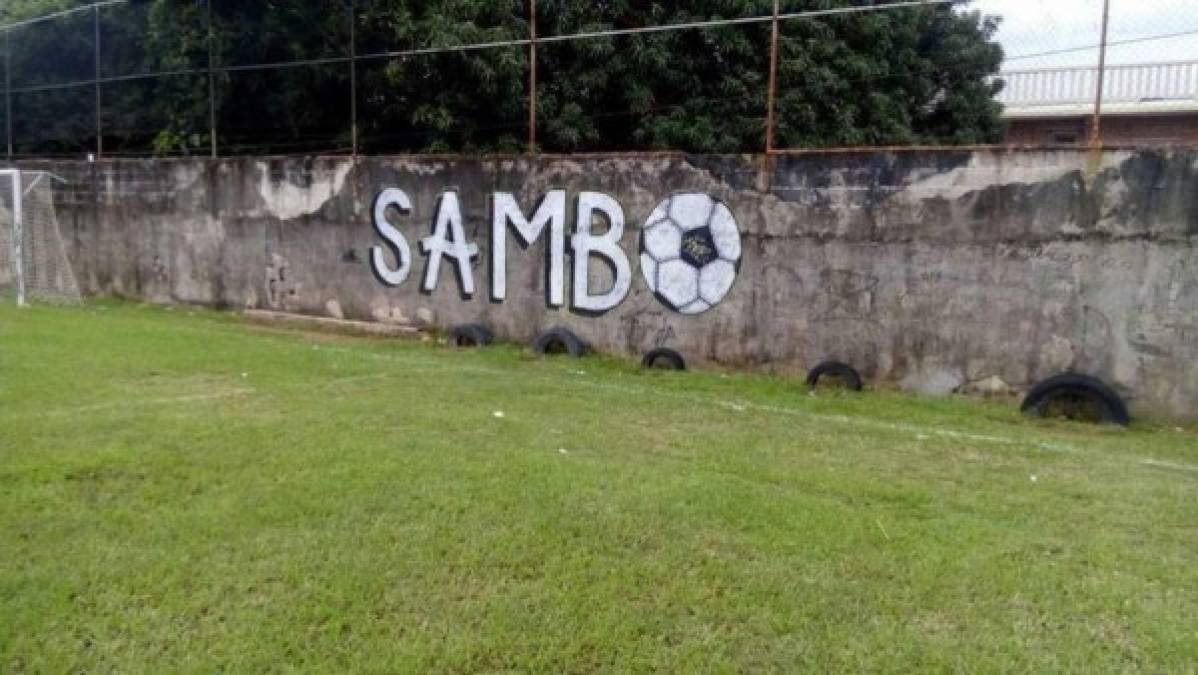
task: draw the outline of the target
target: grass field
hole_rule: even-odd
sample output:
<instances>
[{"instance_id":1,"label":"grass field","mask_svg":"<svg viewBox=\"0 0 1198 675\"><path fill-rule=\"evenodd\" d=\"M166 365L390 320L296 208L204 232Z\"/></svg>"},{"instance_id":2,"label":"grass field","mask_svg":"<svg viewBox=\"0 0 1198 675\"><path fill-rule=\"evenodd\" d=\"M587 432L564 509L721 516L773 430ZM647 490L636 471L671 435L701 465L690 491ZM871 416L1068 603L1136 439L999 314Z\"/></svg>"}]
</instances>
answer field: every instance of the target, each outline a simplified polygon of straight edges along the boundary
<instances>
[{"instance_id":1,"label":"grass field","mask_svg":"<svg viewBox=\"0 0 1198 675\"><path fill-rule=\"evenodd\" d=\"M427 671L764 670L875 671L1146 670L1192 672L1198 667L1198 428L1139 422L1130 431L1023 419L1012 404L876 393L809 396L799 383L754 375L642 372L617 359L538 359L513 346L468 353L417 340L375 340L250 325L223 314L106 302L73 309L0 307L0 672L127 671Z\"/></svg>"}]
</instances>

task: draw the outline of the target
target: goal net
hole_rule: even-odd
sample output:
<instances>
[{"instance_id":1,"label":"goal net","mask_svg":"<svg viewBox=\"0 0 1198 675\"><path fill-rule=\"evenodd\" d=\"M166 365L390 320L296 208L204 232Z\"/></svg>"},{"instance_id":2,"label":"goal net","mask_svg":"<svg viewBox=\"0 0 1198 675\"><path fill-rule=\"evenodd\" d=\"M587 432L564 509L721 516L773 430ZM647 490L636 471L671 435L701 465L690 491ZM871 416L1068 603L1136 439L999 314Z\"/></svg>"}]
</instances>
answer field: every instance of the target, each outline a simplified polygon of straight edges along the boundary
<instances>
[{"instance_id":1,"label":"goal net","mask_svg":"<svg viewBox=\"0 0 1198 675\"><path fill-rule=\"evenodd\" d=\"M69 260L57 217L53 197L55 179L50 173L35 171L0 170L0 296L15 298L19 305L31 300L55 303L76 303L81 301L81 294Z\"/></svg>"}]
</instances>

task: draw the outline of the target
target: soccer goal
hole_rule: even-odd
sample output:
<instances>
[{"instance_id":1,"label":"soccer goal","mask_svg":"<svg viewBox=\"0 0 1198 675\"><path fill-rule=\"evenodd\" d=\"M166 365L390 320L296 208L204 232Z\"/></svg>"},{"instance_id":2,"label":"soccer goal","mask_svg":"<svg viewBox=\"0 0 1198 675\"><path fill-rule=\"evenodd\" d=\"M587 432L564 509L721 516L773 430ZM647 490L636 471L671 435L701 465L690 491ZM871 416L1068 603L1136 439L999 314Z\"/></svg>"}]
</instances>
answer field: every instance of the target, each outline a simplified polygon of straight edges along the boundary
<instances>
[{"instance_id":1,"label":"soccer goal","mask_svg":"<svg viewBox=\"0 0 1198 675\"><path fill-rule=\"evenodd\" d=\"M19 306L31 300L55 303L78 303L82 298L60 230L54 203L54 184L58 179L48 172L1 169L0 174L0 296L14 297Z\"/></svg>"}]
</instances>

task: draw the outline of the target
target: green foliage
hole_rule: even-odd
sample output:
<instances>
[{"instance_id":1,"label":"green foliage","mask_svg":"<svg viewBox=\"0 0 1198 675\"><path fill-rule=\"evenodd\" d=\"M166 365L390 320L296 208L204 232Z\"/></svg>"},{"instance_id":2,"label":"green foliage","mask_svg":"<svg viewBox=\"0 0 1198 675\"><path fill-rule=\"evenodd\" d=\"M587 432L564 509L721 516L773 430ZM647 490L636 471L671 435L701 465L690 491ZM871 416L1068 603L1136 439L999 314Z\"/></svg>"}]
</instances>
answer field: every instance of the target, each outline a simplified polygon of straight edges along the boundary
<instances>
[{"instance_id":1,"label":"green foliage","mask_svg":"<svg viewBox=\"0 0 1198 675\"><path fill-rule=\"evenodd\" d=\"M215 112L222 152L300 152L348 148L351 142L350 2L212 0L212 56L221 67L313 59L308 66L217 73L210 84L206 71L209 48L206 6L194 0L138 0L102 10L104 76L167 71L171 76L106 84L103 103L106 148L152 148L159 153L191 153L208 148L210 112ZM538 0L538 53L538 141L545 151L683 150L697 152L757 152L764 146L770 35L769 22L553 43L557 35L770 14L772 0L689 0L685 2ZM998 19L967 11L961 4L787 20L781 25L777 145L791 147L992 142L1002 135L993 77L1003 57L993 38ZM514 152L524 147L527 138L529 49L522 45L445 53L387 56L388 52L525 39L530 30L525 0L357 0L353 33L360 60L357 65L359 138L366 152ZM21 94L18 108L23 149L66 151L89 147L95 109L42 95ZM90 14L84 14L23 43L13 67L39 81L68 81L89 75ZM782 7L787 13L858 5L857 0L793 0ZM11 13L39 13L68 4L62 0L15 0ZM216 95L215 111L208 109L209 85ZM61 128L42 131L50 119Z\"/></svg>"},{"instance_id":2,"label":"green foliage","mask_svg":"<svg viewBox=\"0 0 1198 675\"><path fill-rule=\"evenodd\" d=\"M999 90L990 81L1002 62L1002 50L992 39L998 20L944 6L911 11L877 12L788 22L781 41L779 116L779 144L800 147L993 142L1001 136L1000 107L993 97Z\"/></svg>"},{"instance_id":3,"label":"green foliage","mask_svg":"<svg viewBox=\"0 0 1198 675\"><path fill-rule=\"evenodd\" d=\"M543 93L539 112L547 119L545 144L552 150L617 149L679 149L700 152L759 151L763 146L769 51L768 25L665 32L555 44L543 48ZM691 22L715 18L760 15L768 11L760 1L698 0L675 4L631 2L592 3L557 0L545 3L551 34L561 34Z\"/></svg>"},{"instance_id":4,"label":"green foliage","mask_svg":"<svg viewBox=\"0 0 1198 675\"><path fill-rule=\"evenodd\" d=\"M384 151L482 152L519 150L526 134L528 61L526 48L505 47L488 50L437 54L363 63L361 84L366 104L360 111L367 149ZM362 16L364 53L516 40L527 37L528 25L522 14L522 0L388 0L367 4Z\"/></svg>"},{"instance_id":5,"label":"green foliage","mask_svg":"<svg viewBox=\"0 0 1198 675\"><path fill-rule=\"evenodd\" d=\"M6 0L0 7L0 23L7 23L24 20L49 14L63 10L75 8L83 4L77 0Z\"/></svg>"},{"instance_id":6,"label":"green foliage","mask_svg":"<svg viewBox=\"0 0 1198 675\"><path fill-rule=\"evenodd\" d=\"M11 61L7 65L13 88L51 87L60 83L92 79L95 75L94 25L91 15L84 13L15 28L2 37L7 40ZM12 125L18 151L33 152L45 155L78 155L94 148L95 126L95 108L94 87L60 89L48 88L12 96ZM0 4L0 22L7 23L75 7L78 3L65 0L13 0Z\"/></svg>"}]
</instances>

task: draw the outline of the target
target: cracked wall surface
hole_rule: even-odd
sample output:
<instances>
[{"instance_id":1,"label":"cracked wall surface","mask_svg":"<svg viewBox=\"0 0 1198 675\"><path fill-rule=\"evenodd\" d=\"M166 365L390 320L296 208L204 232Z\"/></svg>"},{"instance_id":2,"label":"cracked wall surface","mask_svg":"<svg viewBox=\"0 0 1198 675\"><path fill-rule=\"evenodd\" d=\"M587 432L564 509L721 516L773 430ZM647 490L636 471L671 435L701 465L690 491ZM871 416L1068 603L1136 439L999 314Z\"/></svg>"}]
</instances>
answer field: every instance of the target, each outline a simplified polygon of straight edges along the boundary
<instances>
[{"instance_id":1,"label":"cracked wall surface","mask_svg":"<svg viewBox=\"0 0 1198 675\"><path fill-rule=\"evenodd\" d=\"M112 293L154 301L274 309L373 321L422 323L443 328L466 322L484 322L508 339L522 341L551 326L567 326L602 350L638 355L655 346L670 346L692 361L800 372L826 359L853 363L866 377L933 394L1018 390L1061 371L1077 370L1111 382L1140 414L1198 418L1198 152L1191 150L1092 153L1080 151L814 154L772 159L743 156L635 156L512 158L306 158L25 163L22 168L51 170L70 181L55 197L80 285L90 294ZM525 249L507 239L507 301L489 301L490 195L511 191L527 214L554 188L569 191L567 231L574 229L573 199L583 190L610 194L625 210L624 248L634 268L631 294L617 308L598 316L547 306L545 288L546 236ZM706 193L728 205L741 227L742 247L738 277L722 302L700 315L682 315L656 299L639 271L640 230L661 200L680 193ZM432 294L419 290L425 263L416 242L429 234L440 192L458 191L466 235L482 249L472 265L478 293L463 299L451 265L442 265L439 287ZM370 271L370 248L380 243L371 223L372 200L386 187L400 187L412 199L412 213L393 221L413 246L413 277L398 288L384 286ZM592 265L592 288L611 283L607 269Z\"/></svg>"}]
</instances>

